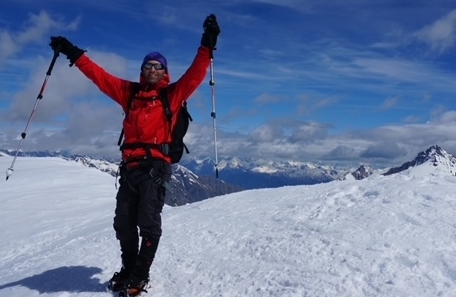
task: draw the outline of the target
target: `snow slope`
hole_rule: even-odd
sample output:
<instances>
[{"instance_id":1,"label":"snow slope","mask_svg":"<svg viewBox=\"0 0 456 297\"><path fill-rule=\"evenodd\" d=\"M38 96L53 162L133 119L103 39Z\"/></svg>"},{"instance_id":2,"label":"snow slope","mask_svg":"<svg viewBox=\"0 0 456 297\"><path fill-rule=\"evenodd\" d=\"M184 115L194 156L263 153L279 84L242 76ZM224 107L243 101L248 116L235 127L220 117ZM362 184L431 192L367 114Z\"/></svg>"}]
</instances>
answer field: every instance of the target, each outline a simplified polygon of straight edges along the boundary
<instances>
[{"instance_id":1,"label":"snow slope","mask_svg":"<svg viewBox=\"0 0 456 297\"><path fill-rule=\"evenodd\" d=\"M147 296L162 297L266 296L327 297L385 296L456 297L456 193L456 177L434 166L418 167L388 177L375 175L361 181L349 180L309 186L300 186L244 191L174 208L165 206L163 215L164 233L151 273L152 285ZM16 163L14 173L9 180L0 182L0 296L16 297L31 296L112 296L104 290L106 282L120 266L118 246L112 227L116 191L114 178L93 168L56 158L34 158L20 157ZM8 169L11 157L0 157L0 168Z\"/></svg>"}]
</instances>

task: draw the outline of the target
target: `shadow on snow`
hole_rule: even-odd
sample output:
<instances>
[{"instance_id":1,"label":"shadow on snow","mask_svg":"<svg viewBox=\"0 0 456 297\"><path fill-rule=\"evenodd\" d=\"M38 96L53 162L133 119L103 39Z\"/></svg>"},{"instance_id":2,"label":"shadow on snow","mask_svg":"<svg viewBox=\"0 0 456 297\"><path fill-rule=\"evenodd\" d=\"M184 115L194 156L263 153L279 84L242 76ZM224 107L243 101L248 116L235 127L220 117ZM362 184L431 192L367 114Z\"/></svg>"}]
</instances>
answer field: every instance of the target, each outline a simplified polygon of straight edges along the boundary
<instances>
[{"instance_id":1,"label":"shadow on snow","mask_svg":"<svg viewBox=\"0 0 456 297\"><path fill-rule=\"evenodd\" d=\"M46 271L40 274L31 276L17 281L2 285L0 285L0 290L10 287L19 286L23 286L41 293L72 292L106 292L106 283L100 283L99 279L93 276L102 272L101 268L80 266L72 266L68 267L66 266Z\"/></svg>"}]
</instances>

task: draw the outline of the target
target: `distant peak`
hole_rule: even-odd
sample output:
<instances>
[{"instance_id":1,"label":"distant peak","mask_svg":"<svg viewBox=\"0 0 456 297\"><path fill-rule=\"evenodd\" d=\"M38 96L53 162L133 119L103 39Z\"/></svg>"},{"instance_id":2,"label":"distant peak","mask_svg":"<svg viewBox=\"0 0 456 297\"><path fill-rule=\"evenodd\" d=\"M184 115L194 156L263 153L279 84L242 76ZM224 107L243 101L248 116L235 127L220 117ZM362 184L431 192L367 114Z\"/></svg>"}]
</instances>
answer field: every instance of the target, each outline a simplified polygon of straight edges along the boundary
<instances>
[{"instance_id":1,"label":"distant peak","mask_svg":"<svg viewBox=\"0 0 456 297\"><path fill-rule=\"evenodd\" d=\"M360 180L365 178L372 174L373 169L369 166L361 165L356 171L351 173L355 179Z\"/></svg>"},{"instance_id":2,"label":"distant peak","mask_svg":"<svg viewBox=\"0 0 456 297\"><path fill-rule=\"evenodd\" d=\"M437 145L433 145L426 150L421 152L411 161L405 163L398 167L392 168L383 175L389 175L403 171L408 169L411 167L415 167L427 163L431 163L435 167L440 165L448 168L450 173L454 174L454 169L456 166L456 158Z\"/></svg>"},{"instance_id":3,"label":"distant peak","mask_svg":"<svg viewBox=\"0 0 456 297\"><path fill-rule=\"evenodd\" d=\"M453 156L437 145L435 145L430 147L426 150L419 153L415 159L414 159L416 164L414 165L419 165L424 163L425 162L430 160L437 163L436 156L444 157L443 158L451 159Z\"/></svg>"}]
</instances>

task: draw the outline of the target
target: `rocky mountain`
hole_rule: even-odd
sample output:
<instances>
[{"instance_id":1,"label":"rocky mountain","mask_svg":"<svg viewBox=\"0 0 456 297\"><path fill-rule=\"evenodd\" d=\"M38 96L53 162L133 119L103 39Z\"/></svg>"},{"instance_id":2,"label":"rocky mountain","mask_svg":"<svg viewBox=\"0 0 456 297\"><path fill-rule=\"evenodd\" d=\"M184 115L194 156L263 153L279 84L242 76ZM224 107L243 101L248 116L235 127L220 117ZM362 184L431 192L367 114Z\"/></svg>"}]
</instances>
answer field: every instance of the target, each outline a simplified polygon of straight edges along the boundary
<instances>
[{"instance_id":1,"label":"rocky mountain","mask_svg":"<svg viewBox=\"0 0 456 297\"><path fill-rule=\"evenodd\" d=\"M225 158L220 160L218 165L220 178L230 184L234 184L246 189L267 188L271 188L292 185L306 185L329 182L340 178L345 173L330 166L319 165L307 162L287 161L274 161L249 158L249 159L234 158ZM181 161L181 164L197 174L204 175L214 175L214 163L210 158L202 159L191 158Z\"/></svg>"},{"instance_id":2,"label":"rocky mountain","mask_svg":"<svg viewBox=\"0 0 456 297\"><path fill-rule=\"evenodd\" d=\"M217 196L244 190L243 188L224 182L224 181L211 176L197 175L183 166L179 165L173 165L173 175L169 190L170 191L166 198L166 199L170 201L166 201L168 205L181 205L198 201Z\"/></svg>"},{"instance_id":3,"label":"rocky mountain","mask_svg":"<svg viewBox=\"0 0 456 297\"><path fill-rule=\"evenodd\" d=\"M426 165L434 167L439 168L444 171L451 173L452 175L456 175L456 157L455 157L447 152L438 145L434 145L426 150L419 153L414 160L405 163L398 167L391 168L386 172L382 175L389 175L404 171L412 167L416 167L420 165Z\"/></svg>"},{"instance_id":4,"label":"rocky mountain","mask_svg":"<svg viewBox=\"0 0 456 297\"><path fill-rule=\"evenodd\" d=\"M370 166L366 165L362 165L355 171L350 173L353 177L353 178L357 180L361 180L373 174L373 168Z\"/></svg>"}]
</instances>

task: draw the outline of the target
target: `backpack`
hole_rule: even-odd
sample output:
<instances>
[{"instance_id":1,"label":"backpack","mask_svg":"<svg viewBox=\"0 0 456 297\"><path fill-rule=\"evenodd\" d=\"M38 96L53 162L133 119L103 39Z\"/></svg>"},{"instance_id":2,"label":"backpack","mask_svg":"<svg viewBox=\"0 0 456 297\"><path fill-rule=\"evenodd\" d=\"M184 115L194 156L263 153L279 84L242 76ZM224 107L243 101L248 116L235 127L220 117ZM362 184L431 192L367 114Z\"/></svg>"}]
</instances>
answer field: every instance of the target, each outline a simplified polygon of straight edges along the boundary
<instances>
[{"instance_id":1,"label":"backpack","mask_svg":"<svg viewBox=\"0 0 456 297\"><path fill-rule=\"evenodd\" d=\"M123 138L124 130L122 128L118 143L121 151L125 148L138 148L140 147L145 149L150 158L150 148L156 148L166 155L170 157L171 161L171 164L177 163L182 159L184 149L188 155L189 151L183 140L183 139L188 129L190 121L194 121L188 111L186 101L184 101L182 106L177 112L177 119L176 124L171 133L172 142L164 145L151 144L145 143L121 144ZM173 114L171 112L168 97L168 89L166 88L161 90L159 97L163 105L165 116L171 126ZM128 115L128 111L132 101L135 97L140 87L139 83L133 83L132 88L131 96L129 100L128 107L125 113L125 119Z\"/></svg>"}]
</instances>

